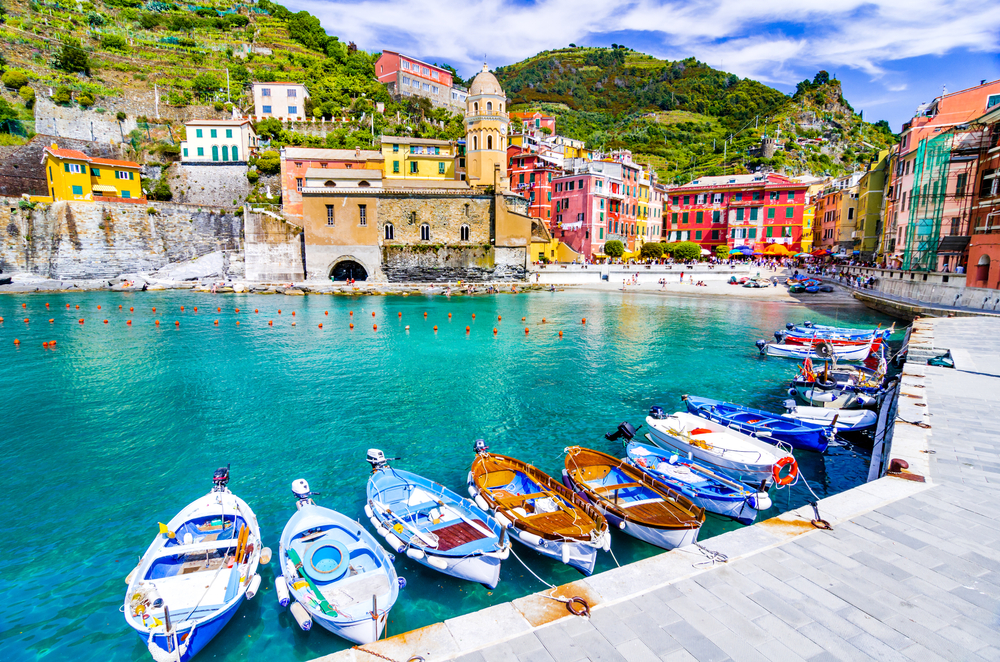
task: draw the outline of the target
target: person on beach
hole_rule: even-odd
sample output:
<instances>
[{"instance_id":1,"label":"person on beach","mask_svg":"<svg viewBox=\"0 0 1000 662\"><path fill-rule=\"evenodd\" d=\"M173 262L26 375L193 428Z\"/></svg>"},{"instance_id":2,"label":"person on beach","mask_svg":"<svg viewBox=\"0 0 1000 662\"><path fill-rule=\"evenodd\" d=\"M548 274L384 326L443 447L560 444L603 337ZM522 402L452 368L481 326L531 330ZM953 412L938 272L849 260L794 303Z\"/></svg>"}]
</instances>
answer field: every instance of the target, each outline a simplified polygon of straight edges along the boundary
<instances>
[{"instance_id":1,"label":"person on beach","mask_svg":"<svg viewBox=\"0 0 1000 662\"><path fill-rule=\"evenodd\" d=\"M680 283L683 284L684 272L685 271L681 271L680 276Z\"/></svg>"}]
</instances>

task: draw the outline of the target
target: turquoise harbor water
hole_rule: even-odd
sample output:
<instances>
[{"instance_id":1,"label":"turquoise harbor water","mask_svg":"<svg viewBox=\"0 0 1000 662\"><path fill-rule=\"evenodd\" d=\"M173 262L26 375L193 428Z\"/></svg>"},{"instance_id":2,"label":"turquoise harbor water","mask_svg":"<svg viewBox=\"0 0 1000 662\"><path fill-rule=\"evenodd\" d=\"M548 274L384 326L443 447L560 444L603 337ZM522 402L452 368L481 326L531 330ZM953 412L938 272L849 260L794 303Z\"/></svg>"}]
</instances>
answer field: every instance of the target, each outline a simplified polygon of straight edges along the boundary
<instances>
[{"instance_id":1,"label":"turquoise harbor water","mask_svg":"<svg viewBox=\"0 0 1000 662\"><path fill-rule=\"evenodd\" d=\"M891 321L855 306L818 309L734 300L568 292L465 298L220 296L163 292L128 295L93 293L0 297L0 387L2 395L3 553L0 557L0 639L6 660L145 660L149 654L119 613L127 576L163 521L209 489L214 468L232 463L231 489L255 508L266 543L276 552L279 532L294 509L290 481L306 477L322 504L361 518L369 446L403 458L397 466L423 474L464 493L474 438L485 438L494 451L523 459L554 475L562 469L562 448L575 443L614 453L621 449L602 437L625 419L639 425L654 402L679 410L681 394L692 393L779 410L796 363L759 357L753 343L791 320L860 325ZM273 597L273 560L257 597L245 605L198 659L310 659L348 646L320 628L303 634ZM512 557L504 564L497 590L452 580L397 555L397 570L408 582L390 616L390 635L543 589ZM821 497L864 482L869 459L863 451L833 447L824 455L797 453L802 471ZM578 572L525 550L517 550L534 571L554 584L577 580ZM659 553L656 548L618 534L612 549L622 564ZM763 518L807 502L802 483L790 491L771 492L776 505ZM711 516L702 531L702 541L739 525ZM601 554L597 571L615 567L611 555ZM55 339L55 349L43 349L42 342Z\"/></svg>"}]
</instances>

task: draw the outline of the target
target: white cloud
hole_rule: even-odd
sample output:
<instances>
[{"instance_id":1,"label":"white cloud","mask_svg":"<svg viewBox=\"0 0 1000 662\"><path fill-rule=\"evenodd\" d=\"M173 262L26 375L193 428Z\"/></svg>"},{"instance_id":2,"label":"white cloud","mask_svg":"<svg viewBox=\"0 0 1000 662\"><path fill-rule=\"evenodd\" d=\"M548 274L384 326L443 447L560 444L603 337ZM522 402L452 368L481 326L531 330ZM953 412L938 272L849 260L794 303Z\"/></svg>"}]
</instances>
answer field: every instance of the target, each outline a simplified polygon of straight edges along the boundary
<instances>
[{"instance_id":1,"label":"white cloud","mask_svg":"<svg viewBox=\"0 0 1000 662\"><path fill-rule=\"evenodd\" d=\"M454 65L467 74L477 70L484 56L491 65L514 62L550 48L577 43L613 41L603 36L624 32L643 41L643 50L668 58L692 56L741 76L788 85L821 67L855 68L876 79L884 77L892 61L924 55L940 55L955 51L994 52L1000 49L1000 4L994 0L773 0L765 3L746 0L622 0L615 2L592 0L535 0L526 5L504 0L361 0L290 0L289 9L304 9L317 16L327 30L368 50L392 49ZM888 89L904 89L896 79Z\"/></svg>"}]
</instances>

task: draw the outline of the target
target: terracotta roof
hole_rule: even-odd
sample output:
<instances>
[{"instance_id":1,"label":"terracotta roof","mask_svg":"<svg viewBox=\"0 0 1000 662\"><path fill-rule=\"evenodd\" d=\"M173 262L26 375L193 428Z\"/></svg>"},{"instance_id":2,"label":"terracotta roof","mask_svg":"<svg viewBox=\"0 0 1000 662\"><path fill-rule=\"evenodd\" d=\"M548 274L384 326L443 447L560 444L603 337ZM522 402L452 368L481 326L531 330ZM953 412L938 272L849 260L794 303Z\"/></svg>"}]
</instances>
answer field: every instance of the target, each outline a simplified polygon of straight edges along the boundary
<instances>
[{"instance_id":1,"label":"terracotta roof","mask_svg":"<svg viewBox=\"0 0 1000 662\"><path fill-rule=\"evenodd\" d=\"M252 124L251 120L247 119L233 120L215 120L207 119L205 120L189 120L185 122L185 126L206 125L232 125L234 126L246 124Z\"/></svg>"},{"instance_id":2,"label":"terracotta roof","mask_svg":"<svg viewBox=\"0 0 1000 662\"><path fill-rule=\"evenodd\" d=\"M283 151L286 160L293 160L297 159L306 160L332 161L341 160L361 161L370 160L385 160L381 151L361 149L359 155L355 156L355 150L349 149L308 148L292 147L285 147Z\"/></svg>"},{"instance_id":3,"label":"terracotta roof","mask_svg":"<svg viewBox=\"0 0 1000 662\"><path fill-rule=\"evenodd\" d=\"M61 158L85 161L87 162L92 161L90 157L84 153L76 150L47 147L45 151L57 157Z\"/></svg>"},{"instance_id":4,"label":"terracotta roof","mask_svg":"<svg viewBox=\"0 0 1000 662\"><path fill-rule=\"evenodd\" d=\"M137 169L141 166L138 163L118 160L99 158L89 159L92 164L122 167L133 168Z\"/></svg>"}]
</instances>

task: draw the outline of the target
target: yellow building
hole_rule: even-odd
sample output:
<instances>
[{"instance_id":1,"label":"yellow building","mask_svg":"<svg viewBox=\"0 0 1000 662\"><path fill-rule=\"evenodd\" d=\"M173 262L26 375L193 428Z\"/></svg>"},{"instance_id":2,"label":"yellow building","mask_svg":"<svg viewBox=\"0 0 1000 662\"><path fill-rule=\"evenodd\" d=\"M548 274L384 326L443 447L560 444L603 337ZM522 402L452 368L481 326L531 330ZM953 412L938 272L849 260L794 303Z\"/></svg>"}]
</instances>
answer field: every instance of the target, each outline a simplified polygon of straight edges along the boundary
<instances>
[{"instance_id":1,"label":"yellow building","mask_svg":"<svg viewBox=\"0 0 1000 662\"><path fill-rule=\"evenodd\" d=\"M444 140L403 137L383 136L381 143L382 154L384 158L384 177L390 179L456 180L456 143Z\"/></svg>"},{"instance_id":2,"label":"yellow building","mask_svg":"<svg viewBox=\"0 0 1000 662\"><path fill-rule=\"evenodd\" d=\"M465 116L467 159L466 176L471 186L496 186L501 190L510 190L507 175L507 139L509 119L505 110L506 96L496 78L484 64L483 69L475 78L470 87Z\"/></svg>"},{"instance_id":3,"label":"yellow building","mask_svg":"<svg viewBox=\"0 0 1000 662\"><path fill-rule=\"evenodd\" d=\"M801 241L801 252L811 252L813 249L813 229L816 207L814 203L806 204L803 210L802 238Z\"/></svg>"},{"instance_id":4,"label":"yellow building","mask_svg":"<svg viewBox=\"0 0 1000 662\"><path fill-rule=\"evenodd\" d=\"M575 251L565 243L556 238L551 238L546 242L532 241L530 245L530 260L540 262L551 262L566 263L583 262L583 258L582 254Z\"/></svg>"},{"instance_id":5,"label":"yellow building","mask_svg":"<svg viewBox=\"0 0 1000 662\"><path fill-rule=\"evenodd\" d=\"M146 202L141 187L138 163L91 157L79 151L59 148L54 144L44 150L43 162L49 192L49 196L37 196L33 198L40 201L85 200L126 201Z\"/></svg>"}]
</instances>

